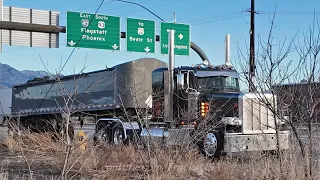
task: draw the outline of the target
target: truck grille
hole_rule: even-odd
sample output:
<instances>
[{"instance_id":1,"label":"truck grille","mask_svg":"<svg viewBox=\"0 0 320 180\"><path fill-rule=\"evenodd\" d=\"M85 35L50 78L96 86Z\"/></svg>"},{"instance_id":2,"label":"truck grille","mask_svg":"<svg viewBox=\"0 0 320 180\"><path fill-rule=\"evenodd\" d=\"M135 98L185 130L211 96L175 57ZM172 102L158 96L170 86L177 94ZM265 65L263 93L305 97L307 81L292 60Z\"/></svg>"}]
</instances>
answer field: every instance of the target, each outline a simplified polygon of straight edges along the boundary
<instances>
[{"instance_id":1,"label":"truck grille","mask_svg":"<svg viewBox=\"0 0 320 180\"><path fill-rule=\"evenodd\" d=\"M242 121L242 133L245 134L266 133L275 133L275 121L271 111L262 103L258 101L260 100L253 94L251 93L247 93L242 95L239 97L239 117ZM273 96L270 94L265 94L264 96L268 99L269 103L271 103L272 105L273 99L272 101Z\"/></svg>"}]
</instances>

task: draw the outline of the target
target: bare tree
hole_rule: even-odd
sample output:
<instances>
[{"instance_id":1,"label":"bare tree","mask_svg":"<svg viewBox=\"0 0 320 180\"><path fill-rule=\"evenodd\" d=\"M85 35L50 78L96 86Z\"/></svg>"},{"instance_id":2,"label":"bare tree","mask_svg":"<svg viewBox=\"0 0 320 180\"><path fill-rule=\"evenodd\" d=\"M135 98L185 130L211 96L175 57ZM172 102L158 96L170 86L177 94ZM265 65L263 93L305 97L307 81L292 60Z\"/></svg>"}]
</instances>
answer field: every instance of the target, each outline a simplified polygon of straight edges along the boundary
<instances>
[{"instance_id":1,"label":"bare tree","mask_svg":"<svg viewBox=\"0 0 320 180\"><path fill-rule=\"evenodd\" d=\"M312 125L317 115L317 109L319 102L319 86L316 78L319 74L319 60L318 56L320 48L319 35L320 37L319 26L314 22L308 33L304 34L302 42L299 41L298 34L292 38L288 43L286 37L284 41L275 42L273 34L275 19L275 12L271 20L271 26L266 43L259 38L259 51L256 56L256 65L257 69L256 73L255 82L249 78L248 74L244 74L244 78L247 84L254 85L252 91L258 98L260 103L264 104L274 115L277 135L277 141L278 151L280 146L278 136L279 131L283 122L289 125L299 145L302 157L304 158L305 174L309 179L312 175ZM299 129L307 123L308 128L308 153L306 153L306 148L299 134ZM242 63L241 66L244 73L249 69L247 63ZM245 60L249 59L240 49L240 57ZM272 94L272 100L268 99L265 95L266 92ZM300 82L303 77L307 80L302 83ZM280 168L282 167L280 157Z\"/></svg>"}]
</instances>

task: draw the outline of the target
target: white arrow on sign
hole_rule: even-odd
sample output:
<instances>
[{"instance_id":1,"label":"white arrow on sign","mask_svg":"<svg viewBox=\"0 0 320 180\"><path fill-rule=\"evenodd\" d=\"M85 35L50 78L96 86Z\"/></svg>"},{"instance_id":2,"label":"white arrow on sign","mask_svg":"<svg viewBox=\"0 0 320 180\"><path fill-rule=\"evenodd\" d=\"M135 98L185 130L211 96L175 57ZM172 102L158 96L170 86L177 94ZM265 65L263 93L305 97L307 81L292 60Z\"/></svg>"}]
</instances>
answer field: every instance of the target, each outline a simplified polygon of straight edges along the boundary
<instances>
[{"instance_id":1,"label":"white arrow on sign","mask_svg":"<svg viewBox=\"0 0 320 180\"><path fill-rule=\"evenodd\" d=\"M178 37L179 37L180 41L183 37L184 36L180 33Z\"/></svg>"},{"instance_id":2,"label":"white arrow on sign","mask_svg":"<svg viewBox=\"0 0 320 180\"><path fill-rule=\"evenodd\" d=\"M145 48L143 49L148 53L150 51L149 47L147 47Z\"/></svg>"},{"instance_id":3,"label":"white arrow on sign","mask_svg":"<svg viewBox=\"0 0 320 180\"><path fill-rule=\"evenodd\" d=\"M114 47L112 48L116 50L119 46L116 45L118 44L115 44L111 47Z\"/></svg>"},{"instance_id":4,"label":"white arrow on sign","mask_svg":"<svg viewBox=\"0 0 320 180\"><path fill-rule=\"evenodd\" d=\"M184 36L180 33L178 37L179 37L180 40L183 39Z\"/></svg>"},{"instance_id":5,"label":"white arrow on sign","mask_svg":"<svg viewBox=\"0 0 320 180\"><path fill-rule=\"evenodd\" d=\"M70 42L67 43L71 46L73 46L77 43L73 42L73 41L72 39Z\"/></svg>"}]
</instances>

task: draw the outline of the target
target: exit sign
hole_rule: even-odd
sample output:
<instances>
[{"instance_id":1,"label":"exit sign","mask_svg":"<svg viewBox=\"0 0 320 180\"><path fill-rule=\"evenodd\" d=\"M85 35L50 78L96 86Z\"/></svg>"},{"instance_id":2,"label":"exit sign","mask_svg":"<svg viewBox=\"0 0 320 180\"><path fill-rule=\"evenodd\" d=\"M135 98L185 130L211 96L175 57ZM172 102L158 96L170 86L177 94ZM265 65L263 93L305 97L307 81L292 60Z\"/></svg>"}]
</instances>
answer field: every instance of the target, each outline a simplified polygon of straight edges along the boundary
<instances>
[{"instance_id":1,"label":"exit sign","mask_svg":"<svg viewBox=\"0 0 320 180\"><path fill-rule=\"evenodd\" d=\"M67 46L70 47L74 47L74 46L86 48L104 49L111 50L120 50L120 40L121 36L120 27L120 19L119 17L103 15L85 13L81 12L72 12L68 11L67 14L67 21L66 25L67 37Z\"/></svg>"},{"instance_id":2,"label":"exit sign","mask_svg":"<svg viewBox=\"0 0 320 180\"><path fill-rule=\"evenodd\" d=\"M155 32L155 23L154 21L146 20L139 19L127 18L127 32L126 37L127 47L127 51L137 52L154 53L155 53L155 39L156 41Z\"/></svg>"},{"instance_id":3,"label":"exit sign","mask_svg":"<svg viewBox=\"0 0 320 180\"><path fill-rule=\"evenodd\" d=\"M190 25L183 24L171 23L161 22L161 33L160 40L161 50L161 54L168 54L169 50L169 41L168 43L169 37L168 39L169 34L169 30L174 30L174 51L175 55L184 55L189 56L190 52L190 46L191 42L190 37L191 36L190 31Z\"/></svg>"}]
</instances>

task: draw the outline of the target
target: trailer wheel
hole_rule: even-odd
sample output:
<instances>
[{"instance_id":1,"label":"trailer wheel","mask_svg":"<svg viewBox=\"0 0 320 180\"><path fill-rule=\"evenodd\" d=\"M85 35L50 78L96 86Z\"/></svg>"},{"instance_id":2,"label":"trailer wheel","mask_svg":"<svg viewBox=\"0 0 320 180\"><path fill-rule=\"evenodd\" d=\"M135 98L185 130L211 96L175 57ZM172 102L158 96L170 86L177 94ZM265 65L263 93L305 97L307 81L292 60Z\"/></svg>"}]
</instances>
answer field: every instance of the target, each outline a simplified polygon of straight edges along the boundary
<instances>
[{"instance_id":1,"label":"trailer wheel","mask_svg":"<svg viewBox=\"0 0 320 180\"><path fill-rule=\"evenodd\" d=\"M200 150L203 155L207 157L214 158L218 158L221 156L221 152L223 147L223 138L221 132L217 131L213 131L215 132L209 132L205 134L205 136L199 145Z\"/></svg>"},{"instance_id":2,"label":"trailer wheel","mask_svg":"<svg viewBox=\"0 0 320 180\"><path fill-rule=\"evenodd\" d=\"M97 125L96 129L96 133L98 133L93 137L93 141L95 146L98 145L100 140L101 140L102 143L109 143L110 141L110 136L108 124L105 122L99 122Z\"/></svg>"},{"instance_id":3,"label":"trailer wheel","mask_svg":"<svg viewBox=\"0 0 320 180\"><path fill-rule=\"evenodd\" d=\"M112 141L113 145L119 146L120 145L124 144L124 140L125 136L124 134L124 130L121 124L120 123L116 123L112 128Z\"/></svg>"}]
</instances>

